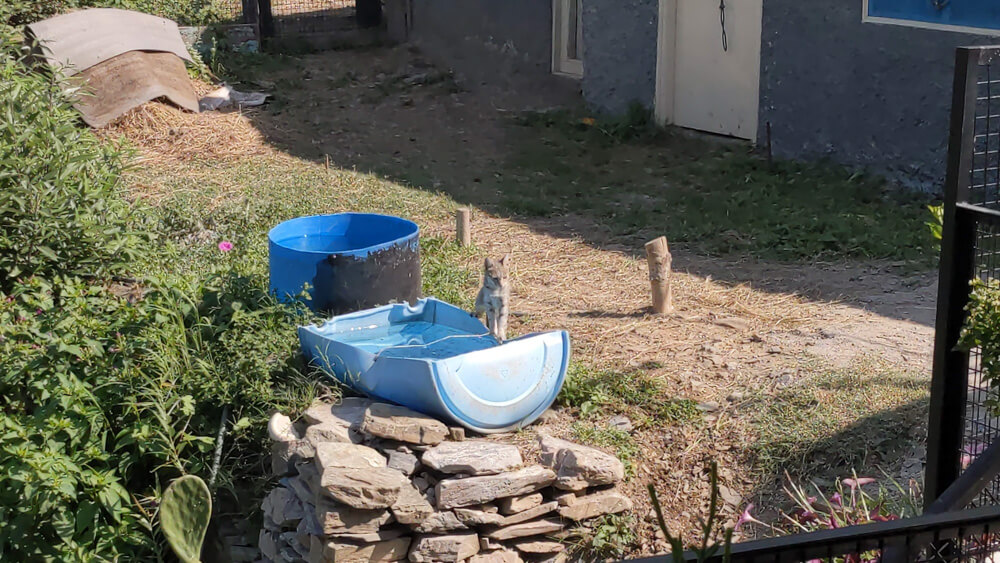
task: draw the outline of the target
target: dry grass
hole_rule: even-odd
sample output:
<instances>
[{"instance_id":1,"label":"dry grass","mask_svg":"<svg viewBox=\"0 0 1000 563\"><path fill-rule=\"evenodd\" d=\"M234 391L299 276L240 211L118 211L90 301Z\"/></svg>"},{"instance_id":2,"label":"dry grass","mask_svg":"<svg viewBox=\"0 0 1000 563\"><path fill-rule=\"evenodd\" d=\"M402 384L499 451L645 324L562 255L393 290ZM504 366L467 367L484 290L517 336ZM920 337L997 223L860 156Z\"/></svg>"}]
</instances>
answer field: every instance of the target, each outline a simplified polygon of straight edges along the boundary
<instances>
[{"instance_id":1,"label":"dry grass","mask_svg":"<svg viewBox=\"0 0 1000 563\"><path fill-rule=\"evenodd\" d=\"M98 132L101 136L111 139L125 138L138 149L143 161L161 164L185 163L194 160L227 160L273 152L261 133L244 113L236 110L191 113L159 101L151 101L128 112Z\"/></svg>"},{"instance_id":2,"label":"dry grass","mask_svg":"<svg viewBox=\"0 0 1000 563\"><path fill-rule=\"evenodd\" d=\"M657 486L672 529L692 529L708 498L705 463L718 461L721 482L741 502L766 494L770 476L755 471L755 442L774 443L787 458L841 443L836 435L853 419L863 419L918 397L919 383L904 385L905 394L890 385L870 385L890 369L881 367L864 380L878 396L869 398L853 389L814 390L819 384L836 385L824 361L807 361L806 345L842 341L824 335L834 329L854 337L861 330L923 342L928 331L904 332L902 324L850 305L817 301L793 292L766 291L751 284L725 283L700 274L697 261L717 261L677 251L673 279L675 313L662 316L651 314L648 275L641 245L629 246L604 222L592 216L564 213L545 218L515 220L478 210L473 213L473 249L423 246L425 267L433 258L454 277L448 297L452 302L471 302L483 257L512 253L514 283L512 334L564 328L572 334L574 360L593 369L642 370L661 384L664 396L716 404L684 424L657 419L633 432L635 473L625 488L636 502L640 542L634 553L651 553L664 547L654 536L644 485ZM471 142L460 148L472 157L414 177L427 177L408 188L377 175L349 171L351 160L341 155L327 171L311 152L274 149L247 116L236 112L191 114L154 102L132 111L102 133L110 138L125 137L150 165L133 175L132 195L183 209L193 219L212 219L213 229L258 246L261 273L266 271L265 227L289 215L354 210L402 214L419 222L423 238L454 239L454 224L449 215L459 203L439 193L437 186L468 185L461 174L493 165L497 146ZM454 139L460 126L478 131L502 128L501 118L470 113L471 95L460 98L465 105L451 107L438 96L417 110L360 104L348 112L336 112L337 96L348 96L325 81L313 80L313 94L325 104L308 110L312 114L351 116L358 121L322 127L286 116L261 116L272 141L290 129L341 149L423 163L434 161L424 152L427 137ZM563 408L540 426L561 437L604 432L608 411L583 420L575 408ZM359 76L379 66L379 52L329 56L330 67ZM387 111L411 112L427 122L404 123L421 132L371 127ZM796 416L806 393L815 394L814 420ZM532 452L534 426L516 435L516 441ZM739 502L728 502L722 513L731 522L739 512ZM880 354L888 348L874 339L863 348ZM465 158L466 154L447 144L448 159ZM821 424L833 412L845 415L834 424ZM844 270L836 278L848 284L856 275ZM841 393L856 398L845 413ZM780 420L771 435L760 428ZM719 324L722 319L737 319L735 327ZM864 434L850 434L850 438L863 443ZM670 230L657 221L648 228ZM834 274L816 271L825 280ZM854 366L853 373L870 373Z\"/></svg>"},{"instance_id":3,"label":"dry grass","mask_svg":"<svg viewBox=\"0 0 1000 563\"><path fill-rule=\"evenodd\" d=\"M466 268L479 270L483 255L499 256L507 252L512 254L515 309L525 327L534 330L549 328L571 328L575 341L588 343L584 349L588 361L598 364L638 365L652 360L664 365L662 350L680 351L714 339L724 339L741 332L750 334L792 329L821 310L821 305L792 294L772 294L759 291L747 284L732 285L678 271L672 274L675 308L672 315L660 316L652 313L646 263L641 250L612 245L611 249L595 248L570 232L540 233L554 229L551 221L541 221L525 224L477 213L474 225L474 241L479 251L467 259ZM747 324L745 332L717 324L722 319L736 319ZM429 231L436 236L452 237L450 223ZM623 359L623 349L631 350Z\"/></svg>"}]
</instances>

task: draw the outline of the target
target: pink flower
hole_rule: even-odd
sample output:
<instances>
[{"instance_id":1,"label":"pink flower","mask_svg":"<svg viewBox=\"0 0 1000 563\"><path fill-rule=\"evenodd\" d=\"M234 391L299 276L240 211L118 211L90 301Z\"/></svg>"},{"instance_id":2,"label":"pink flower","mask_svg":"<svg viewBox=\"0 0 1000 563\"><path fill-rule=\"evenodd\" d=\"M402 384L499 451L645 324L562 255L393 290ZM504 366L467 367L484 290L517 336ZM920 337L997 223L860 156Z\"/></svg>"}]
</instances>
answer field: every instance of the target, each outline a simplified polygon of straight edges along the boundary
<instances>
[{"instance_id":1,"label":"pink flower","mask_svg":"<svg viewBox=\"0 0 1000 563\"><path fill-rule=\"evenodd\" d=\"M223 252L228 252L232 250L233 249L233 245L231 242L227 241L223 241L218 244L218 246L219 250Z\"/></svg>"},{"instance_id":2,"label":"pink flower","mask_svg":"<svg viewBox=\"0 0 1000 563\"><path fill-rule=\"evenodd\" d=\"M984 443L977 443L970 446L966 446L961 457L961 465L962 469L967 468L984 450L986 446Z\"/></svg>"},{"instance_id":3,"label":"pink flower","mask_svg":"<svg viewBox=\"0 0 1000 563\"><path fill-rule=\"evenodd\" d=\"M739 517L735 525L737 529L742 525L751 522L763 525L765 524L752 516L751 511L754 506L752 503L749 503Z\"/></svg>"},{"instance_id":4,"label":"pink flower","mask_svg":"<svg viewBox=\"0 0 1000 563\"><path fill-rule=\"evenodd\" d=\"M804 524L813 522L819 519L816 513L812 511L803 509L799 509L794 512L795 517L799 522Z\"/></svg>"},{"instance_id":5,"label":"pink flower","mask_svg":"<svg viewBox=\"0 0 1000 563\"><path fill-rule=\"evenodd\" d=\"M829 504L837 507L842 506L842 498L839 492L832 494L829 500Z\"/></svg>"},{"instance_id":6,"label":"pink flower","mask_svg":"<svg viewBox=\"0 0 1000 563\"><path fill-rule=\"evenodd\" d=\"M851 478L848 478L841 481L846 485L852 490L872 483L876 482L876 479L872 478L859 478L855 479Z\"/></svg>"}]
</instances>

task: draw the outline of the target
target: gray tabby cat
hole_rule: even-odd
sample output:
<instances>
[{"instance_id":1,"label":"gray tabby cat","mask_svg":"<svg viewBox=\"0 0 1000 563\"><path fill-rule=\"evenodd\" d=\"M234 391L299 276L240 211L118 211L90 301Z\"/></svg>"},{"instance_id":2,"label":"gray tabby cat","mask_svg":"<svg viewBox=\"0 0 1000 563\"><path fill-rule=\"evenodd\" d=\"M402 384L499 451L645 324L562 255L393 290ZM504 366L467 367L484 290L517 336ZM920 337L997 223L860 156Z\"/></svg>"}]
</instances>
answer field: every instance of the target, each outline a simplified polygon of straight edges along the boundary
<instances>
[{"instance_id":1,"label":"gray tabby cat","mask_svg":"<svg viewBox=\"0 0 1000 563\"><path fill-rule=\"evenodd\" d=\"M508 273L509 253L499 260L485 258L483 285L478 294L475 303L475 312L477 316L481 313L485 313L487 326L491 334L501 343L506 339L506 333L509 314L510 290L510 285Z\"/></svg>"}]
</instances>

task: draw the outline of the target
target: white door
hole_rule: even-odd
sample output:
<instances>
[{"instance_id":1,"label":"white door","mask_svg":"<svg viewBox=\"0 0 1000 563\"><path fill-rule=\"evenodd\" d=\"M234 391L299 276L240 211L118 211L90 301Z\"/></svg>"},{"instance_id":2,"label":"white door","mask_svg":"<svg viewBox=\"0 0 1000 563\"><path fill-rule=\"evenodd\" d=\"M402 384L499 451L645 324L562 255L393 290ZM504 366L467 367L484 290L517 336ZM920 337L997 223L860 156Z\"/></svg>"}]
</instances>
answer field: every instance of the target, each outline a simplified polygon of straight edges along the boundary
<instances>
[{"instance_id":1,"label":"white door","mask_svg":"<svg viewBox=\"0 0 1000 563\"><path fill-rule=\"evenodd\" d=\"M656 112L661 121L698 130L754 140L757 134L761 35L762 0L723 0L721 9L718 0L660 0L660 19L658 47Z\"/></svg>"}]
</instances>

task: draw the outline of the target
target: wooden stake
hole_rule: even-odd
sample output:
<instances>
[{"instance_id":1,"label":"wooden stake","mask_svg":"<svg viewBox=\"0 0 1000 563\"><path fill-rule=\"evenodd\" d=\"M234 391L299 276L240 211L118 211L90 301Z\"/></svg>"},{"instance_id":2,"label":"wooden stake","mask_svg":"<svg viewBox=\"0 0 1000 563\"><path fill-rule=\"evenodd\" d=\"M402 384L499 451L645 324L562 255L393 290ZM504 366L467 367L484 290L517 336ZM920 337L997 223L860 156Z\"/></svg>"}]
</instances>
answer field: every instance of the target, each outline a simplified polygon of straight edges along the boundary
<instances>
[{"instance_id":1,"label":"wooden stake","mask_svg":"<svg viewBox=\"0 0 1000 563\"><path fill-rule=\"evenodd\" d=\"M662 236L644 244L647 258L652 295L653 309L655 313L660 314L672 312L673 308L672 301L672 293L670 283L672 256L669 251L667 239Z\"/></svg>"},{"instance_id":2,"label":"wooden stake","mask_svg":"<svg viewBox=\"0 0 1000 563\"><path fill-rule=\"evenodd\" d=\"M325 169L328 171L330 167L330 158L329 154L325 154Z\"/></svg>"},{"instance_id":3,"label":"wooden stake","mask_svg":"<svg viewBox=\"0 0 1000 563\"><path fill-rule=\"evenodd\" d=\"M467 247L471 245L471 213L469 208L459 208L456 213L456 239L459 245Z\"/></svg>"}]
</instances>

